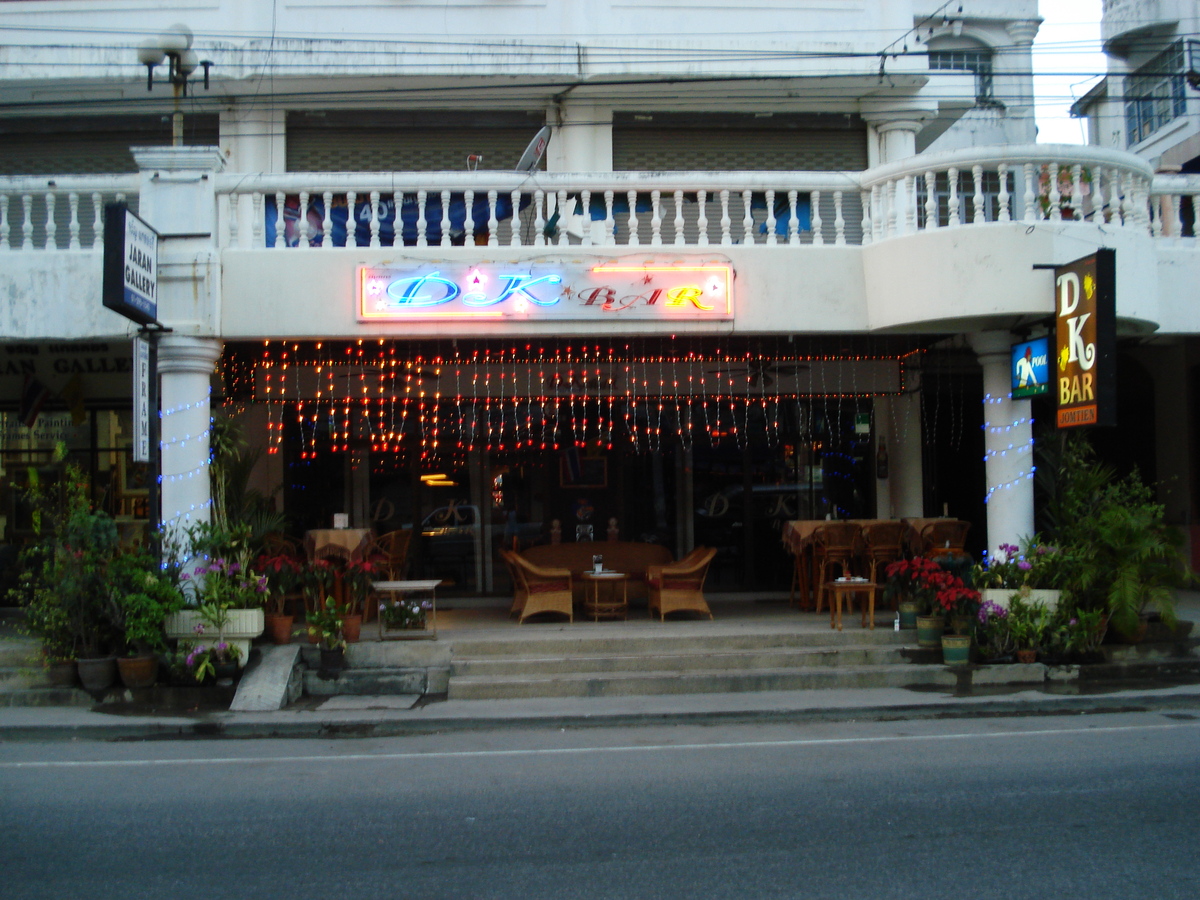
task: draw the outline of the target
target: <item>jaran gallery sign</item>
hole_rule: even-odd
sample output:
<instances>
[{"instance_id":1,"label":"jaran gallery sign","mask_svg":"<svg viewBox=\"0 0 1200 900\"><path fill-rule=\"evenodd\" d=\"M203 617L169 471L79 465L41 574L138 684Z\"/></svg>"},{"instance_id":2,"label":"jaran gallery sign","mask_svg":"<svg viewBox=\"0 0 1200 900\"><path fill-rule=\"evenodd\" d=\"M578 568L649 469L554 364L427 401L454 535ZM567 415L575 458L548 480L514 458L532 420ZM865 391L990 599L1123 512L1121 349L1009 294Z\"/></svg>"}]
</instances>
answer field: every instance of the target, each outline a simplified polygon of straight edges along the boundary
<instances>
[{"instance_id":1,"label":"jaran gallery sign","mask_svg":"<svg viewBox=\"0 0 1200 900\"><path fill-rule=\"evenodd\" d=\"M1055 269L1056 283L1056 391L1058 402L1057 427L1061 429L1085 426L1110 426L1116 424L1115 397L1116 337L1115 318L1115 250L1101 249L1094 254Z\"/></svg>"},{"instance_id":2,"label":"jaran gallery sign","mask_svg":"<svg viewBox=\"0 0 1200 900\"><path fill-rule=\"evenodd\" d=\"M425 263L403 268L358 268L358 321L378 322L423 319L564 320L727 320L734 317L734 271L731 263L724 258L682 259L661 256L618 259L572 258L563 256L509 263L493 262L473 264Z\"/></svg>"}]
</instances>

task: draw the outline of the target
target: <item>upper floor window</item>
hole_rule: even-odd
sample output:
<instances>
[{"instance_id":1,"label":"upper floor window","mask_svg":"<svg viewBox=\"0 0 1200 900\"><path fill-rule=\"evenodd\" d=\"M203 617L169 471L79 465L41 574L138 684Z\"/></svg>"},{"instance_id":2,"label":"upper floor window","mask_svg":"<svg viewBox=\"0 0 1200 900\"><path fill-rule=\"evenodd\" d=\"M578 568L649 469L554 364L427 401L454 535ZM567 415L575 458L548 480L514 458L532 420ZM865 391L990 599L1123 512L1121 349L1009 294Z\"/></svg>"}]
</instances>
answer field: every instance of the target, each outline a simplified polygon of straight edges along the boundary
<instances>
[{"instance_id":1,"label":"upper floor window","mask_svg":"<svg viewBox=\"0 0 1200 900\"><path fill-rule=\"evenodd\" d=\"M1127 77L1125 88L1126 100L1125 109L1126 115L1127 145L1133 145L1147 139L1154 131L1186 113L1185 56L1183 42L1178 41Z\"/></svg>"},{"instance_id":2,"label":"upper floor window","mask_svg":"<svg viewBox=\"0 0 1200 900\"><path fill-rule=\"evenodd\" d=\"M995 101L993 87L992 54L988 49L952 49L950 50L931 50L928 57L930 70L953 70L974 72L976 79L976 101L981 105L993 105Z\"/></svg>"}]
</instances>

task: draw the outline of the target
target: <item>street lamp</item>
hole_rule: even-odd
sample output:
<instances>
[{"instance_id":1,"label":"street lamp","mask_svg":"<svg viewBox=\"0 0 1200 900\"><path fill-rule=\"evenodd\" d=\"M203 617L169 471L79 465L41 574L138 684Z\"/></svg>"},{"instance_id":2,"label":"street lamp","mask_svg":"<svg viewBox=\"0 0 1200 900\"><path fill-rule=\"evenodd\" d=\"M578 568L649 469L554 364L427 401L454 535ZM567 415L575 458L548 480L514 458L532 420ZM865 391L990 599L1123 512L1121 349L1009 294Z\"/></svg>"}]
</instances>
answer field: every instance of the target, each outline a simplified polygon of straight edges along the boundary
<instances>
[{"instance_id":1,"label":"street lamp","mask_svg":"<svg viewBox=\"0 0 1200 900\"><path fill-rule=\"evenodd\" d=\"M168 82L173 86L176 108L173 114L173 146L182 146L182 112L178 109L179 100L186 95L188 82L197 67L203 68L203 89L209 90L209 72L213 63L209 60L199 60L192 48L193 34L186 25L176 24L158 36L142 42L138 48L138 59L147 69L147 90L152 91L154 83L154 69L165 61L168 65Z\"/></svg>"}]
</instances>

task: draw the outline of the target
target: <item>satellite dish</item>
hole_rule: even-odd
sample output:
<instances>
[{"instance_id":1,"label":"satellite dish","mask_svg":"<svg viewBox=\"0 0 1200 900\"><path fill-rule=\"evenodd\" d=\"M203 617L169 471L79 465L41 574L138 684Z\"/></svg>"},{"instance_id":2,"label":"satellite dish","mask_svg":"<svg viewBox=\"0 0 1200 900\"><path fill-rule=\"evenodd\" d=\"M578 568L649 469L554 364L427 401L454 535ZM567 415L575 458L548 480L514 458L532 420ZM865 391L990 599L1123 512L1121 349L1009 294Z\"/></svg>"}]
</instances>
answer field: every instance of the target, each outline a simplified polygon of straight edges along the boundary
<instances>
[{"instance_id":1,"label":"satellite dish","mask_svg":"<svg viewBox=\"0 0 1200 900\"><path fill-rule=\"evenodd\" d=\"M520 172L531 173L536 169L545 153L551 134L551 126L543 126L529 144L523 153L516 167L516 171Z\"/></svg>"}]
</instances>

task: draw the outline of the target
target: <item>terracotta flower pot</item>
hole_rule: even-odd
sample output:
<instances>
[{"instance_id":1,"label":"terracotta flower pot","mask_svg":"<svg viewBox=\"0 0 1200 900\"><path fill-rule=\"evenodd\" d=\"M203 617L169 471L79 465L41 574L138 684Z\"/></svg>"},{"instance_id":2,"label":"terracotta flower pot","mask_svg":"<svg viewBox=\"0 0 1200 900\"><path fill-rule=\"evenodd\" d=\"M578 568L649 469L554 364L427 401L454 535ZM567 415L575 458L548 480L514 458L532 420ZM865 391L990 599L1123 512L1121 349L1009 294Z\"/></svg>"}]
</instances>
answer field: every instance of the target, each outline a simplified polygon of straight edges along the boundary
<instances>
[{"instance_id":1,"label":"terracotta flower pot","mask_svg":"<svg viewBox=\"0 0 1200 900\"><path fill-rule=\"evenodd\" d=\"M291 642L294 615L275 615L266 615L265 622L266 630L273 644L278 645L285 645Z\"/></svg>"},{"instance_id":2,"label":"terracotta flower pot","mask_svg":"<svg viewBox=\"0 0 1200 900\"><path fill-rule=\"evenodd\" d=\"M151 687L156 683L157 679L159 660L154 656L146 656L142 657L121 657L117 659L117 666L121 680L125 687L133 689Z\"/></svg>"},{"instance_id":3,"label":"terracotta flower pot","mask_svg":"<svg viewBox=\"0 0 1200 900\"><path fill-rule=\"evenodd\" d=\"M359 642L361 633L362 619L362 615L353 615L344 617L342 624L342 630L343 638L349 643L355 643Z\"/></svg>"},{"instance_id":4,"label":"terracotta flower pot","mask_svg":"<svg viewBox=\"0 0 1200 900\"><path fill-rule=\"evenodd\" d=\"M1016 656L1018 663L1028 664L1036 662L1037 656L1037 651L1030 649L1016 650Z\"/></svg>"}]
</instances>

